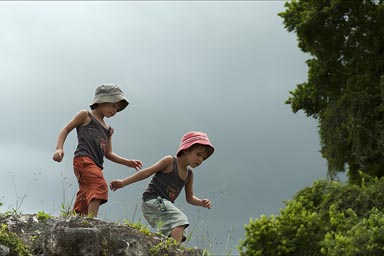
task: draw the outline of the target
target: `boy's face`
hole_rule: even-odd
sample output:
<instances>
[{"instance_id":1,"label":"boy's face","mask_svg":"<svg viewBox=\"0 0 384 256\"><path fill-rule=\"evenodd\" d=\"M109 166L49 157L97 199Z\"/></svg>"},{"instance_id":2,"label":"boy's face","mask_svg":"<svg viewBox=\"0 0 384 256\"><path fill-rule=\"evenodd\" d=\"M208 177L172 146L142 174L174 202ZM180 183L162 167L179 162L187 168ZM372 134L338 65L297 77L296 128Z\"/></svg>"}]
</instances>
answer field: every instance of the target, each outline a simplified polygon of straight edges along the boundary
<instances>
[{"instance_id":1,"label":"boy's face","mask_svg":"<svg viewBox=\"0 0 384 256\"><path fill-rule=\"evenodd\" d=\"M104 103L100 103L98 107L105 117L109 117L108 118L113 116L117 113L120 108L120 104L121 105L119 102L115 103L111 103L108 102Z\"/></svg>"},{"instance_id":2,"label":"boy's face","mask_svg":"<svg viewBox=\"0 0 384 256\"><path fill-rule=\"evenodd\" d=\"M208 151L206 147L201 145L198 146L194 147L190 150L189 149L187 153L188 161L189 165L193 168L197 167L202 164L205 159L206 159L208 155Z\"/></svg>"}]
</instances>

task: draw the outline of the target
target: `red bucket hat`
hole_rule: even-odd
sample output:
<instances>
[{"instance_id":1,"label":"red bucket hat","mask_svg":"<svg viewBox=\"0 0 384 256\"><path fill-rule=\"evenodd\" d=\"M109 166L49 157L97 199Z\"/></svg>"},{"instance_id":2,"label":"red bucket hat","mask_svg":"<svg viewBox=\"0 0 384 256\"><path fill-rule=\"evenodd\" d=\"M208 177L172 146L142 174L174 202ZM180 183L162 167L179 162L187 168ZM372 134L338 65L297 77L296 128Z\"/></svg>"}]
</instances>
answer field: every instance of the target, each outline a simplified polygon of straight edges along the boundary
<instances>
[{"instance_id":1,"label":"red bucket hat","mask_svg":"<svg viewBox=\"0 0 384 256\"><path fill-rule=\"evenodd\" d=\"M208 146L212 149L211 150L207 156L206 159L214 152L214 148L206 134L202 132L201 132L192 131L187 133L182 137L179 148L176 155L179 156L182 151L187 149L196 144L204 145Z\"/></svg>"}]
</instances>

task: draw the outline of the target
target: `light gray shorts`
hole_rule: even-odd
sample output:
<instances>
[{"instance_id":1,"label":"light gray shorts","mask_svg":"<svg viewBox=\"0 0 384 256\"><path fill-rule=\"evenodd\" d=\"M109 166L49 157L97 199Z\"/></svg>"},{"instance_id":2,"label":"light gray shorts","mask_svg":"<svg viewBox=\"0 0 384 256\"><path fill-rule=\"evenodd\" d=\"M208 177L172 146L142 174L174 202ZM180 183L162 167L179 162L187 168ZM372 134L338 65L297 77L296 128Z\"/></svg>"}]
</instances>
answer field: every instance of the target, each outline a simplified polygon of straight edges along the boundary
<instances>
[{"instance_id":1,"label":"light gray shorts","mask_svg":"<svg viewBox=\"0 0 384 256\"><path fill-rule=\"evenodd\" d=\"M179 226L185 226L186 229L189 225L186 215L171 202L165 199L163 199L165 206L166 210L164 212L160 211L160 202L156 199L149 199L149 200L142 202L142 211L145 218L152 227L158 230L167 237L171 235L172 229Z\"/></svg>"}]
</instances>

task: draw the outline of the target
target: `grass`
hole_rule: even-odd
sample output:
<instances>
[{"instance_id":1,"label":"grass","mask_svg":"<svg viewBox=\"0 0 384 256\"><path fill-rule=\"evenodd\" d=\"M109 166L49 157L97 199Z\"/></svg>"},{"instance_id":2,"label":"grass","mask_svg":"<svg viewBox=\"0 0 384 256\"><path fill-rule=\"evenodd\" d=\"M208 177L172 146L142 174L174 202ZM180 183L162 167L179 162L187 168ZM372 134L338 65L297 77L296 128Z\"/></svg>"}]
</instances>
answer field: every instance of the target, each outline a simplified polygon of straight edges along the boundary
<instances>
[{"instance_id":1,"label":"grass","mask_svg":"<svg viewBox=\"0 0 384 256\"><path fill-rule=\"evenodd\" d=\"M231 249L229 245L232 238L233 229L229 227L227 237L225 243L218 241L216 237L212 237L210 233L207 229L207 224L201 218L200 209L198 209L195 221L193 221L197 224L191 226L186 230L189 230L187 233L186 247L193 243L198 248L205 249L209 255L216 255L219 253L216 251L220 251L220 255L226 256L233 255L233 251Z\"/></svg>"},{"instance_id":2,"label":"grass","mask_svg":"<svg viewBox=\"0 0 384 256\"><path fill-rule=\"evenodd\" d=\"M130 220L125 220L124 223L128 226L137 230L144 234L149 235L152 233L150 229L149 227L148 229L148 226L143 224L139 221L134 223L129 221Z\"/></svg>"},{"instance_id":3,"label":"grass","mask_svg":"<svg viewBox=\"0 0 384 256\"><path fill-rule=\"evenodd\" d=\"M149 249L149 255L154 256L160 255L164 255L164 253L171 248L179 248L179 244L173 239L168 238L166 239L165 239L156 245Z\"/></svg>"},{"instance_id":4,"label":"grass","mask_svg":"<svg viewBox=\"0 0 384 256\"><path fill-rule=\"evenodd\" d=\"M43 221L43 222L49 219L51 219L54 217L48 214L43 211L39 211L37 214L37 218L39 221Z\"/></svg>"},{"instance_id":5,"label":"grass","mask_svg":"<svg viewBox=\"0 0 384 256\"><path fill-rule=\"evenodd\" d=\"M60 215L64 217L67 216L72 216L76 214L76 212L72 210L72 206L74 201L75 195L75 194L72 196L70 201L67 200L67 187L69 188L71 185L72 187L72 183L67 182L67 178L63 176L62 172L60 175L61 175L62 179L61 178L62 188L62 199L60 211Z\"/></svg>"}]
</instances>

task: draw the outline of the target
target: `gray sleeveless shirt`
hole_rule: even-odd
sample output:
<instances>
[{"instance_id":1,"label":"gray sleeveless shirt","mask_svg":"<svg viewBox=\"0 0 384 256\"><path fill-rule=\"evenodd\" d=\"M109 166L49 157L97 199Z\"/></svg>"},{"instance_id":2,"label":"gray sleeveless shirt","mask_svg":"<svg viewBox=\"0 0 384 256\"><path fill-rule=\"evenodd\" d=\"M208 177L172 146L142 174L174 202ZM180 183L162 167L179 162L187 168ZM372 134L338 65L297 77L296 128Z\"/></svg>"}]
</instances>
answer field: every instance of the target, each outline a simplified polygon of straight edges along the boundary
<instances>
[{"instance_id":1,"label":"gray sleeveless shirt","mask_svg":"<svg viewBox=\"0 0 384 256\"><path fill-rule=\"evenodd\" d=\"M107 148L108 142L108 137L112 136L113 130L111 127L107 129L100 124L91 113L88 113L91 119L90 123L84 126L77 127L77 132L78 144L77 148L75 152L75 157L80 156L87 156L91 157L97 166L103 169L104 156Z\"/></svg>"},{"instance_id":2,"label":"gray sleeveless shirt","mask_svg":"<svg viewBox=\"0 0 384 256\"><path fill-rule=\"evenodd\" d=\"M161 171L157 172L153 177L146 190L143 194L143 201L150 199L157 198L155 197L160 196L172 202L173 203L180 193L183 188L190 178L192 174L192 170L188 169L188 174L186 179L184 180L181 179L178 173L176 158L177 157L173 157L173 170L169 173L165 173Z\"/></svg>"}]
</instances>

